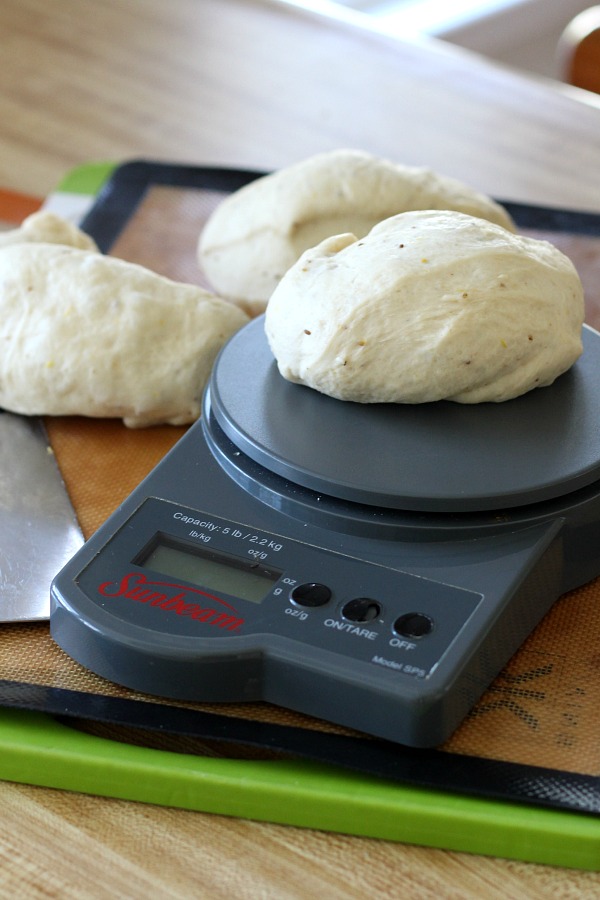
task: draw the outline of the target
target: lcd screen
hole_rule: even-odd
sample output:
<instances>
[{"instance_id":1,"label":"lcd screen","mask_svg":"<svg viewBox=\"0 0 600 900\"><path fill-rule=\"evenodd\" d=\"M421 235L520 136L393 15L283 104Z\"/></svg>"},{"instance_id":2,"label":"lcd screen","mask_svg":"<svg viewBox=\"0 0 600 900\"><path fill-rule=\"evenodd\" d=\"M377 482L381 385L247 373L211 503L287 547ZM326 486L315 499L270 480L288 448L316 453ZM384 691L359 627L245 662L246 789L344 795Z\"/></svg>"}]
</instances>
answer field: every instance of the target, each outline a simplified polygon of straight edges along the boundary
<instances>
[{"instance_id":1,"label":"lcd screen","mask_svg":"<svg viewBox=\"0 0 600 900\"><path fill-rule=\"evenodd\" d=\"M261 603L271 590L274 582L278 580L282 573L252 561L248 561L215 551L206 551L199 547L190 547L162 538L153 543L148 553L135 560L136 564L190 583L208 590L212 590L255 603Z\"/></svg>"}]
</instances>

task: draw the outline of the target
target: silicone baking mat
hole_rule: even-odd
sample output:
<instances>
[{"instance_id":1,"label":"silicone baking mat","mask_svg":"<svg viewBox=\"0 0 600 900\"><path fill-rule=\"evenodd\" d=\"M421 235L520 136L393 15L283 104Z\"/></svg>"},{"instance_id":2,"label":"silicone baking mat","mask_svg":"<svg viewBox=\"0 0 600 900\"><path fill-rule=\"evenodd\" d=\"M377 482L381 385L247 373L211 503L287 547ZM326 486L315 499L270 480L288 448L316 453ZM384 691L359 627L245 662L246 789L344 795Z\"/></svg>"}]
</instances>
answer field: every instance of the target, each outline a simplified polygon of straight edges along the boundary
<instances>
[{"instance_id":1,"label":"silicone baking mat","mask_svg":"<svg viewBox=\"0 0 600 900\"><path fill-rule=\"evenodd\" d=\"M185 768L192 782L203 762L210 767L232 765L235 769L210 769L211 786L226 774L236 786L237 802L226 784L219 795L207 791L179 803L197 808L448 847L600 869L600 751L596 711L600 702L600 579L561 598L445 746L433 751L413 751L263 704L235 705L179 704L136 693L102 680L72 661L52 642L46 624L3 626L0 635L0 705L49 713L62 718L47 726L55 741L66 740L64 727L87 748L119 748L125 769L131 753L159 753L162 789L144 779L143 797L132 787L111 789L98 771L89 777L88 790L178 805L164 778L166 760ZM112 175L83 223L103 251L144 265L171 278L207 285L195 256L198 237L210 212L225 196L260 173L141 162L126 163ZM183 434L184 429L167 426L132 432L117 421L65 417L45 420L49 436L84 534L89 536ZM588 324L600 326L600 216L507 203L521 230L553 241L575 261L584 283ZM14 718L0 720L0 776L22 778L23 745L17 740L19 755L7 754L3 728L16 728ZM327 814L313 792L314 770L300 758L337 766L324 777L330 800ZM287 771L299 792L294 803L273 806L273 797L286 794L276 777ZM250 772L261 798L248 801L240 787ZM31 746L43 743L44 726L36 722L30 727ZM52 776L54 785L86 789L63 773ZM26 779L45 783L33 764ZM409 821L404 818L405 803L414 804ZM366 773L346 776L340 766ZM371 775L390 780L372 784Z\"/></svg>"}]
</instances>

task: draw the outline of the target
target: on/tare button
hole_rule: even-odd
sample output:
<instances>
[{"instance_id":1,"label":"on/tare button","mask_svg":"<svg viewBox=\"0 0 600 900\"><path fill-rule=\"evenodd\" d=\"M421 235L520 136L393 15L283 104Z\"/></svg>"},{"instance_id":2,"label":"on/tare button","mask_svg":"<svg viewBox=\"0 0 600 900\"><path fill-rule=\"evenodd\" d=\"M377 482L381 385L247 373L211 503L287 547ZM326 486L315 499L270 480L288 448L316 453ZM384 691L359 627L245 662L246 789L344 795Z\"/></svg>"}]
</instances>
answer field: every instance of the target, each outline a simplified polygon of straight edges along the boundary
<instances>
[{"instance_id":1,"label":"on/tare button","mask_svg":"<svg viewBox=\"0 0 600 900\"><path fill-rule=\"evenodd\" d=\"M381 605L376 601L370 598L364 597L360 597L349 601L344 606L342 610L343 617L348 620L361 623L371 622L379 617L381 613Z\"/></svg>"},{"instance_id":2,"label":"on/tare button","mask_svg":"<svg viewBox=\"0 0 600 900\"><path fill-rule=\"evenodd\" d=\"M332 595L330 588L320 583L309 582L296 585L290 592L290 599L295 603L301 606L310 607L318 607L327 603L330 599Z\"/></svg>"},{"instance_id":3,"label":"on/tare button","mask_svg":"<svg viewBox=\"0 0 600 900\"><path fill-rule=\"evenodd\" d=\"M394 624L394 631L401 636L409 638L418 638L426 636L433 630L434 622L432 618L422 613L412 612L399 617Z\"/></svg>"}]
</instances>

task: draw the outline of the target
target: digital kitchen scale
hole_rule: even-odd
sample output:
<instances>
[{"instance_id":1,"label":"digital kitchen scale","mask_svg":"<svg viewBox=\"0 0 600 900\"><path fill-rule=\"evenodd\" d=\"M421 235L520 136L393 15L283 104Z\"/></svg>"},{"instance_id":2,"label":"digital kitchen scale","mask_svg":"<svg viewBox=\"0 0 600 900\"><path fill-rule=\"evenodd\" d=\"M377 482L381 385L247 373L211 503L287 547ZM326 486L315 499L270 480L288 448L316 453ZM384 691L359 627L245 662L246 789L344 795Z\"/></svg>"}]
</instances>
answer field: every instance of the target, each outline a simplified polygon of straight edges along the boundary
<instances>
[{"instance_id":1,"label":"digital kitchen scale","mask_svg":"<svg viewBox=\"0 0 600 900\"><path fill-rule=\"evenodd\" d=\"M54 579L51 594L51 635L76 660L102 677L142 692L180 700L230 702L263 700L404 744L420 747L440 745L460 723L487 687L560 595L600 574L600 334L584 325L584 354L555 384L501 404L364 405L336 400L281 378L267 343L262 316L239 331L220 352L205 393L202 417Z\"/></svg>"}]
</instances>

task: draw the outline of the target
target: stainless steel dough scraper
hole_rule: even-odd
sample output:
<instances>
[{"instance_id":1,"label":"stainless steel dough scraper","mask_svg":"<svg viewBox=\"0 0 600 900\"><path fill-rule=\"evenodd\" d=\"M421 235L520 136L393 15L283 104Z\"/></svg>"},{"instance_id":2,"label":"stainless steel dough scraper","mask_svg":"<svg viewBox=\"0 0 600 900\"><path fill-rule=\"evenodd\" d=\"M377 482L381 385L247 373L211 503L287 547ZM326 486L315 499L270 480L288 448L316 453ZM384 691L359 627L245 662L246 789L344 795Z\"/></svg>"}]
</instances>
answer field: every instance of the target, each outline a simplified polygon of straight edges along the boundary
<instances>
[{"instance_id":1,"label":"stainless steel dough scraper","mask_svg":"<svg viewBox=\"0 0 600 900\"><path fill-rule=\"evenodd\" d=\"M54 576L83 543L82 535L41 420L0 411L0 623L49 619L51 581Z\"/></svg>"}]
</instances>

